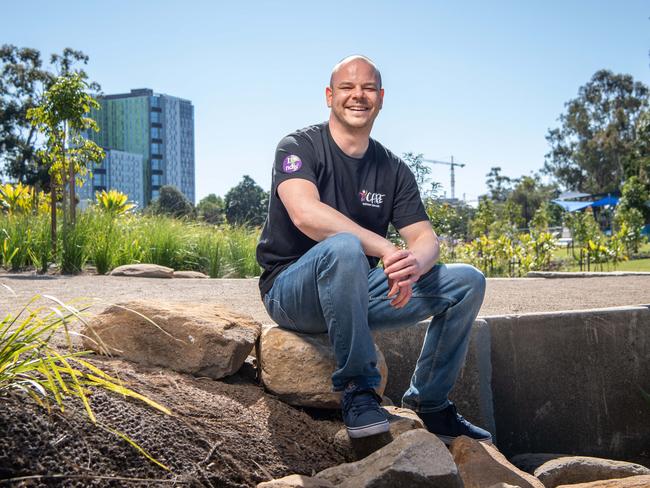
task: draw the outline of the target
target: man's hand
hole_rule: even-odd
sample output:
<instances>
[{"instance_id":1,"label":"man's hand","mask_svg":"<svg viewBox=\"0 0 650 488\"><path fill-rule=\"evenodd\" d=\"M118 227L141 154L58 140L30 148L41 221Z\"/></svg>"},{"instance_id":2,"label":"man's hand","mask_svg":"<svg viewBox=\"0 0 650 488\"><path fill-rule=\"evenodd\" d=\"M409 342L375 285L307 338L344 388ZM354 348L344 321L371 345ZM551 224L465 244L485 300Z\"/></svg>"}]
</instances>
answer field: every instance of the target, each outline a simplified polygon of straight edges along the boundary
<instances>
[{"instance_id":1,"label":"man's hand","mask_svg":"<svg viewBox=\"0 0 650 488\"><path fill-rule=\"evenodd\" d=\"M383 257L384 271L388 279L389 290L388 297L396 297L391 301L391 305L396 308L402 308L407 304L412 295L412 286L419 278L423 271L414 254L408 250L397 250Z\"/></svg>"}]
</instances>

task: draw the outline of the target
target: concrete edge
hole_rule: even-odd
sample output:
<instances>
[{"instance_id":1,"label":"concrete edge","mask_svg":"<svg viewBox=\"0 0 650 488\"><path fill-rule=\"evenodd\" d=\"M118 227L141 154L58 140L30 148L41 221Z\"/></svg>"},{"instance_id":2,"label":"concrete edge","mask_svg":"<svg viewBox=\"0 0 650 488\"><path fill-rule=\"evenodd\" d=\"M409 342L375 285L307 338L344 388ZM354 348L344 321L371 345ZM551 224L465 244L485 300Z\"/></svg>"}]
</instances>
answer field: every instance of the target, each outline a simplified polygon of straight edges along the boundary
<instances>
[{"instance_id":1,"label":"concrete edge","mask_svg":"<svg viewBox=\"0 0 650 488\"><path fill-rule=\"evenodd\" d=\"M488 323L482 319L477 319L474 323L477 336L474 345L478 365L479 387L479 411L482 417L486 422L485 428L493 434L493 441L495 445L497 441L496 436L496 424L494 412L494 402L492 388L491 331Z\"/></svg>"},{"instance_id":2,"label":"concrete edge","mask_svg":"<svg viewBox=\"0 0 650 488\"><path fill-rule=\"evenodd\" d=\"M641 305L629 305L613 307L608 307L589 309L564 310L560 311L538 312L516 313L480 316L476 318L486 320L502 318L515 318L537 316L544 316L549 317L579 314L599 313L603 313L619 311L645 309L650 308L650 305L639 304Z\"/></svg>"},{"instance_id":3,"label":"concrete edge","mask_svg":"<svg viewBox=\"0 0 650 488\"><path fill-rule=\"evenodd\" d=\"M577 278L600 277L613 277L636 276L650 276L650 272L615 271L611 272L569 272L531 271L526 274L526 278Z\"/></svg>"}]
</instances>

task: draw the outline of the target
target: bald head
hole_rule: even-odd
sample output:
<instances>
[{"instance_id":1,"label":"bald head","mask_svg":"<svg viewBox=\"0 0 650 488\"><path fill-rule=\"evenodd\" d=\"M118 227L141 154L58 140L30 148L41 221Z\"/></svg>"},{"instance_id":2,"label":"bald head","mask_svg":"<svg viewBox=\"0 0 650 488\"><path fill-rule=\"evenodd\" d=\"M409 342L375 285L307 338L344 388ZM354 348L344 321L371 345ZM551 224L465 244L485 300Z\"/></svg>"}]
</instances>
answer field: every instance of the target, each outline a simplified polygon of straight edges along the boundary
<instances>
[{"instance_id":1,"label":"bald head","mask_svg":"<svg viewBox=\"0 0 650 488\"><path fill-rule=\"evenodd\" d=\"M334 80L337 74L341 69L341 68L350 63L353 62L361 61L371 66L375 73L376 78L378 87L380 90L382 87L382 83L381 74L374 62L367 57L362 55L352 55L343 59L338 63L334 67L331 74L330 81L330 88L334 88Z\"/></svg>"}]
</instances>

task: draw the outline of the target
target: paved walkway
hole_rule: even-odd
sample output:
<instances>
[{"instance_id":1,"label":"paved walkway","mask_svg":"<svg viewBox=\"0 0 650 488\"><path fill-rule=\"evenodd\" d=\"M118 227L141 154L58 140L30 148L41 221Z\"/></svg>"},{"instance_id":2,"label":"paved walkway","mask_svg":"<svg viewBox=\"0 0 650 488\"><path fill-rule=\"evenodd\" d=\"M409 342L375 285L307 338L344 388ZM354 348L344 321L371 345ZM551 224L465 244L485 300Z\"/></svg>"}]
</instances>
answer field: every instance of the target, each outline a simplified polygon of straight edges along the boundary
<instances>
[{"instance_id":1,"label":"paved walkway","mask_svg":"<svg viewBox=\"0 0 650 488\"><path fill-rule=\"evenodd\" d=\"M0 285L0 315L4 317L7 312L16 312L37 294L53 296L65 302L83 298L93 298L97 303L92 309L101 309L105 304L136 299L211 302L223 305L251 315L256 319L266 323L270 321L260 300L256 279L152 279L88 275L76 276L64 276L0 275L0 284L11 288L15 295ZM488 279L486 297L479 315L490 315L595 308L628 305L650 304L650 276L617 276L611 277L570 278L564 279L523 278L517 279L498 278ZM40 304L51 306L53 302L41 299Z\"/></svg>"}]
</instances>

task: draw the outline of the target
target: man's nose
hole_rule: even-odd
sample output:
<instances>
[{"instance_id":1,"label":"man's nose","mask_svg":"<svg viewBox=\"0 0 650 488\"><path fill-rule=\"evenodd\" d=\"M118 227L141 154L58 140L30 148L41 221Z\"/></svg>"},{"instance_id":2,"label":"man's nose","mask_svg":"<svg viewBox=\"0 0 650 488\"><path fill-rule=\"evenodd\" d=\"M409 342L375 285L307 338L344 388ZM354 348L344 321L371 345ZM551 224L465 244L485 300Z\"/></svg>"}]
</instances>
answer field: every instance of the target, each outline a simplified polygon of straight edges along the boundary
<instances>
[{"instance_id":1,"label":"man's nose","mask_svg":"<svg viewBox=\"0 0 650 488\"><path fill-rule=\"evenodd\" d=\"M359 85L358 85L353 88L352 95L357 98L360 98L364 96L364 92L361 86Z\"/></svg>"}]
</instances>

